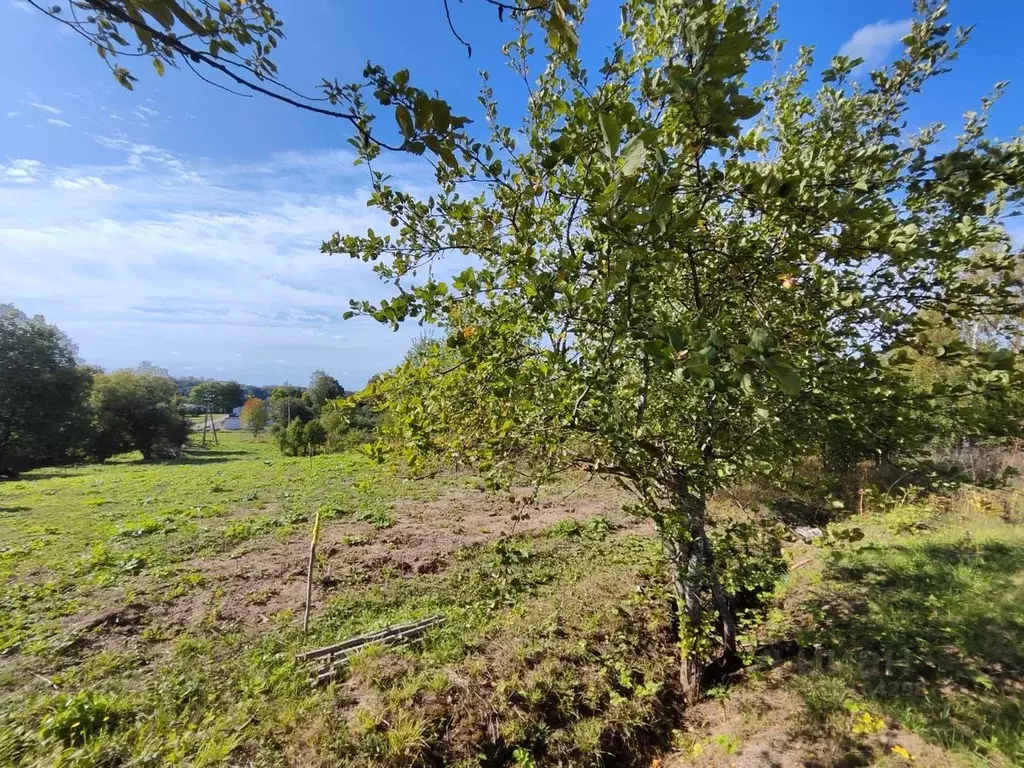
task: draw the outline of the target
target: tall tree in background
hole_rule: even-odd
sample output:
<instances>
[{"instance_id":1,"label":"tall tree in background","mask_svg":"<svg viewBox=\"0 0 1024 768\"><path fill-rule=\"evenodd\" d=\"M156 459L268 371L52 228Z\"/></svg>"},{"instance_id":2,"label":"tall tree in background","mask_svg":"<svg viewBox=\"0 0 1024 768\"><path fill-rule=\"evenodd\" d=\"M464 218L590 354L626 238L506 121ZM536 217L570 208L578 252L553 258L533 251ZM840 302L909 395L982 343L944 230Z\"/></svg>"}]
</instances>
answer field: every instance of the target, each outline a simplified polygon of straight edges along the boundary
<instances>
[{"instance_id":1,"label":"tall tree in background","mask_svg":"<svg viewBox=\"0 0 1024 768\"><path fill-rule=\"evenodd\" d=\"M303 396L311 406L314 415L318 416L327 402L343 397L345 392L340 383L333 377L321 370L315 370L311 376L310 383Z\"/></svg>"},{"instance_id":2,"label":"tall tree in background","mask_svg":"<svg viewBox=\"0 0 1024 768\"><path fill-rule=\"evenodd\" d=\"M300 388L288 385L273 388L269 401L270 412L269 417L274 423L274 430L282 430L288 427L291 422L297 419L304 421L309 421L314 417L312 410L307 402L303 397L303 393Z\"/></svg>"},{"instance_id":3,"label":"tall tree in background","mask_svg":"<svg viewBox=\"0 0 1024 768\"><path fill-rule=\"evenodd\" d=\"M626 0L620 38L595 77L582 68L573 42L556 41L534 81L521 132L502 126L490 90L481 93L492 136L437 167L438 192L423 200L375 172L371 202L394 220L397 234L335 237L323 249L373 262L381 278L398 286L398 294L386 302L354 304L354 309L395 327L413 317L446 327L457 361L434 355L383 380L375 387L387 404L386 426L413 463L425 462L436 449L489 473L495 484L507 485L520 473L537 482L570 465L613 476L635 493L639 511L655 522L670 566L680 619L681 683L689 698L697 694L702 660L738 646L737 618L709 537L708 497L726 484L766 474L819 439L836 418L855 425L871 409L904 397L898 350L928 350L929 332L975 316L1019 311L1012 268L1020 258L1002 224L1022 200L1024 140L997 141L985 135L991 96L951 140L936 126L907 131L908 101L953 62L968 33L946 24L944 3L920 2L900 60L858 83L850 80L860 61L836 56L812 88L813 51L803 48L790 70L781 69L774 11L762 15L754 3L719 0ZM940 356L969 373L957 390L993 396L1014 385L1012 352L949 344ZM446 284L436 277L436 263L452 252L474 254L480 261ZM526 30L509 48L513 64L525 73L531 43ZM921 396L942 398L958 394L942 388ZM404 129L413 142L420 112Z\"/></svg>"},{"instance_id":4,"label":"tall tree in background","mask_svg":"<svg viewBox=\"0 0 1024 768\"><path fill-rule=\"evenodd\" d=\"M154 459L164 448L172 452L181 446L187 438L188 424L171 404L176 396L176 387L172 379L168 377L123 370L108 374L98 374L94 380L91 402L94 413L96 433L95 455L101 460L128 450L139 450L144 460Z\"/></svg>"},{"instance_id":5,"label":"tall tree in background","mask_svg":"<svg viewBox=\"0 0 1024 768\"><path fill-rule=\"evenodd\" d=\"M245 394L243 388L237 381L203 381L193 387L189 394L189 402L202 406L209 405L215 413L228 413L234 408L245 403Z\"/></svg>"},{"instance_id":6,"label":"tall tree in background","mask_svg":"<svg viewBox=\"0 0 1024 768\"><path fill-rule=\"evenodd\" d=\"M255 397L250 397L242 407L240 420L243 427L252 430L255 437L261 430L265 428L268 421L268 409L266 401Z\"/></svg>"},{"instance_id":7,"label":"tall tree in background","mask_svg":"<svg viewBox=\"0 0 1024 768\"><path fill-rule=\"evenodd\" d=\"M57 463L66 459L83 437L88 424L87 398L92 375L76 363L76 347L57 327L46 322L42 316L28 317L11 305L0 304L0 467L11 463L18 468L45 463Z\"/></svg>"}]
</instances>

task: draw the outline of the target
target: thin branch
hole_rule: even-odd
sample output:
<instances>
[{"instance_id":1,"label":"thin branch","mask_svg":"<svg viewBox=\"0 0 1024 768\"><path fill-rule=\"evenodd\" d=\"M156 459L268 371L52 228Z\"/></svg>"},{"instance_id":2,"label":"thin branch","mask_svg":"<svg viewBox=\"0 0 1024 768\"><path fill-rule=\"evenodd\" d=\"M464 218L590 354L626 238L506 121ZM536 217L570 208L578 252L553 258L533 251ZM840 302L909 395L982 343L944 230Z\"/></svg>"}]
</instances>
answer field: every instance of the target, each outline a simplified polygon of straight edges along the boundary
<instances>
[{"instance_id":1,"label":"thin branch","mask_svg":"<svg viewBox=\"0 0 1024 768\"><path fill-rule=\"evenodd\" d=\"M114 18L137 29L143 30L165 46L194 62L200 62L220 72L243 87L294 107L310 112L349 121L365 141L371 142L382 148L394 151L401 151L400 147L390 145L373 137L362 121L361 116L353 112L344 112L306 104L257 84L235 73L225 64L204 52L187 46L177 38L164 33L132 18L120 9L105 0L92 0L92 6ZM242 67L252 73L252 68Z\"/></svg>"},{"instance_id":2,"label":"thin branch","mask_svg":"<svg viewBox=\"0 0 1024 768\"><path fill-rule=\"evenodd\" d=\"M449 0L443 0L446 18L450 31L456 39L459 42L467 49L468 57L472 57L472 48L470 44L459 35L454 26L451 16L449 4Z\"/></svg>"},{"instance_id":3,"label":"thin branch","mask_svg":"<svg viewBox=\"0 0 1024 768\"><path fill-rule=\"evenodd\" d=\"M184 58L185 62L192 72L201 80L212 86L220 89L237 96L247 98L253 98L253 94L247 94L236 91L213 81L208 78L196 69L188 58Z\"/></svg>"}]
</instances>

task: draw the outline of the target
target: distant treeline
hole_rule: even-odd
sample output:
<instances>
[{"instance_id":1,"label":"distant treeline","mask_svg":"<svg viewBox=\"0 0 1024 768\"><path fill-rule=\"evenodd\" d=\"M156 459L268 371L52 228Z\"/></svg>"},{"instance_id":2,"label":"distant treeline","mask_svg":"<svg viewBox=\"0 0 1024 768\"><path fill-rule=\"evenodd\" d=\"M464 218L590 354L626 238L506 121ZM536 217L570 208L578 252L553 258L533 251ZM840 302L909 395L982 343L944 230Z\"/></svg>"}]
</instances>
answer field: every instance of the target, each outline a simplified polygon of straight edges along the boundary
<instances>
[{"instance_id":1,"label":"distant treeline","mask_svg":"<svg viewBox=\"0 0 1024 768\"><path fill-rule=\"evenodd\" d=\"M314 373L309 387L281 386L245 386L236 381L217 381L193 377L173 378L168 371L145 361L135 368L110 372L79 362L75 345L61 330L38 315L31 318L11 305L0 305L0 471L88 460L102 460L135 449L146 459L178 455L189 434L188 415L208 409L221 414L248 403L242 417L257 432L267 425L277 425L282 434L298 438L301 424L323 419L324 439L320 440L319 426L300 433L304 444L290 453L333 442L340 445L344 434L354 431L349 418L325 413L327 402L347 396L341 384L321 370ZM364 427L366 418L355 420Z\"/></svg>"},{"instance_id":2,"label":"distant treeline","mask_svg":"<svg viewBox=\"0 0 1024 768\"><path fill-rule=\"evenodd\" d=\"M272 392L278 385L263 385L259 386L241 383L236 381L224 382L206 378L201 378L193 376L177 377L172 377L178 392L183 397L195 402L192 393L198 388L201 392L207 385L214 384L222 385L229 384L239 389L236 390L242 392L241 402L236 402L230 407L236 407L243 404L244 400L250 397L255 397L264 400L268 400ZM299 387L300 391L304 389Z\"/></svg>"}]
</instances>

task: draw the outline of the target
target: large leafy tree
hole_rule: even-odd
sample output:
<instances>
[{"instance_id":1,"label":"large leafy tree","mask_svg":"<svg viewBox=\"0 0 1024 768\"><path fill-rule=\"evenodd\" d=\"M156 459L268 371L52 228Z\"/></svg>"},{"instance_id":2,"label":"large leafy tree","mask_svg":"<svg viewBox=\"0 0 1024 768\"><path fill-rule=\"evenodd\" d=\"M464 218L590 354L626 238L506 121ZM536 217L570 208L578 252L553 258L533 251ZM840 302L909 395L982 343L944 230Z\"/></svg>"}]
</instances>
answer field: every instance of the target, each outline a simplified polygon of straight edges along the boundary
<instances>
[{"instance_id":1,"label":"large leafy tree","mask_svg":"<svg viewBox=\"0 0 1024 768\"><path fill-rule=\"evenodd\" d=\"M313 413L308 403L303 397L303 392L300 388L288 385L275 387L270 394L269 403L270 412L269 417L274 423L274 428L278 430L285 429L294 420L310 421L313 417Z\"/></svg>"},{"instance_id":2,"label":"large leafy tree","mask_svg":"<svg viewBox=\"0 0 1024 768\"><path fill-rule=\"evenodd\" d=\"M480 94L490 127L490 139L458 146L438 169L435 195L416 197L374 171L371 203L391 216L394 232L329 238L323 249L371 261L382 278L399 286L393 299L352 308L394 326L416 317L445 327L454 356L427 356L377 384L390 412L385 422L415 463L434 453L477 465L501 484L524 472L535 481L571 465L616 477L636 494L639 510L654 521L662 537L679 607L683 689L695 696L702 658L737 646L736 618L708 537L708 497L739 477L770 473L781 461L816 444L837 421L856 426L864 415L907 394L898 367L909 350L925 348L931 331L980 315L1013 312L1015 252L1002 223L1022 200L1023 140L997 141L986 136L989 97L951 140L936 125L908 132L909 101L952 62L968 34L948 28L943 4L920 2L900 60L857 81L850 78L861 62L836 56L812 86L813 51L804 48L790 69L781 68L774 12L760 13L753 3L718 0L626 0L620 38L596 74L584 70L572 45L554 44L533 84L520 131L502 125L490 90ZM962 386L991 393L1012 383L1013 354L999 349L983 355L954 344L941 354L970 373ZM450 253L473 254L478 262L448 282L438 278L437 264ZM531 45L527 26L509 48L513 63L525 72Z\"/></svg>"},{"instance_id":3,"label":"large leafy tree","mask_svg":"<svg viewBox=\"0 0 1024 768\"><path fill-rule=\"evenodd\" d=\"M95 375L91 399L95 422L95 453L100 460L128 450L139 450L144 460L155 459L161 448L178 449L187 439L188 425L173 405L177 387L169 377L127 370Z\"/></svg>"},{"instance_id":4,"label":"large leafy tree","mask_svg":"<svg viewBox=\"0 0 1024 768\"><path fill-rule=\"evenodd\" d=\"M40 316L29 317L11 305L0 305L0 467L10 463L20 467L64 460L82 440L88 423L87 400L91 377L89 372L79 367L76 361L76 348L63 332Z\"/></svg>"}]
</instances>

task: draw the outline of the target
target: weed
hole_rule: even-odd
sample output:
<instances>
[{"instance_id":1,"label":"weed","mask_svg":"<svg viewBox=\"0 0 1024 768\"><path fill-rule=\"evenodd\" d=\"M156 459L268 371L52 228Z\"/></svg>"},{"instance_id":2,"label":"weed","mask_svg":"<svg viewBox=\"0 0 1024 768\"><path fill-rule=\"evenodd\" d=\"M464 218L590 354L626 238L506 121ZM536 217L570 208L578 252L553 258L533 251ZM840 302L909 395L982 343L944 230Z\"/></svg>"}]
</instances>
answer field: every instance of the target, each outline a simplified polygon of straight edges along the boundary
<instances>
[{"instance_id":1,"label":"weed","mask_svg":"<svg viewBox=\"0 0 1024 768\"><path fill-rule=\"evenodd\" d=\"M66 747L82 746L87 740L101 733L113 730L125 712L124 708L108 696L86 692L81 692L76 694L59 696L47 706L47 714L42 718L39 728L39 732L44 741L55 740Z\"/></svg>"},{"instance_id":2,"label":"weed","mask_svg":"<svg viewBox=\"0 0 1024 768\"><path fill-rule=\"evenodd\" d=\"M569 539L567 538L579 537L582 533L583 528L579 521L574 518L567 518L552 525L548 530L548 535L556 538Z\"/></svg>"},{"instance_id":3,"label":"weed","mask_svg":"<svg viewBox=\"0 0 1024 768\"><path fill-rule=\"evenodd\" d=\"M430 729L429 723L407 710L399 710L393 714L387 724L387 729L385 733L386 743L385 759L394 765L407 766L417 765L422 761L427 745L427 739Z\"/></svg>"},{"instance_id":4,"label":"weed","mask_svg":"<svg viewBox=\"0 0 1024 768\"><path fill-rule=\"evenodd\" d=\"M386 512L378 511L366 510L356 514L355 519L368 523L378 530L390 528L395 525L396 521L394 517Z\"/></svg>"},{"instance_id":5,"label":"weed","mask_svg":"<svg viewBox=\"0 0 1024 768\"><path fill-rule=\"evenodd\" d=\"M741 741L734 734L718 734L712 738L712 742L730 756L738 754L742 747Z\"/></svg>"}]
</instances>

